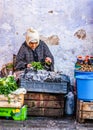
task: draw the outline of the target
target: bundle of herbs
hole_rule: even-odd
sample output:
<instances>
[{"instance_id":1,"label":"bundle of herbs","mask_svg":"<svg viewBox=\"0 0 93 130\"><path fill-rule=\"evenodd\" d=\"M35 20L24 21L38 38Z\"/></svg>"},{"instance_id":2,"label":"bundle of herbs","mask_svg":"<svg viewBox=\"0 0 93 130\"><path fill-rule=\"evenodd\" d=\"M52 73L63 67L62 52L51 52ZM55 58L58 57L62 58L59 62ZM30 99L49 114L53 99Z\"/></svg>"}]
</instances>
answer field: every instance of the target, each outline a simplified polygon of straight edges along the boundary
<instances>
[{"instance_id":1,"label":"bundle of herbs","mask_svg":"<svg viewBox=\"0 0 93 130\"><path fill-rule=\"evenodd\" d=\"M40 70L44 69L44 68L41 62L31 62L31 66L36 70Z\"/></svg>"},{"instance_id":2,"label":"bundle of herbs","mask_svg":"<svg viewBox=\"0 0 93 130\"><path fill-rule=\"evenodd\" d=\"M43 69L48 70L50 68L51 64L50 62L37 62L33 61L35 62L31 62L31 66L35 69L33 70L45 70Z\"/></svg>"},{"instance_id":3,"label":"bundle of herbs","mask_svg":"<svg viewBox=\"0 0 93 130\"><path fill-rule=\"evenodd\" d=\"M14 78L14 76L7 76L9 77L0 78L0 94L5 96L8 97L8 102L10 102L9 96L7 95L12 94L10 93L14 91L19 88L18 87L18 86Z\"/></svg>"}]
</instances>

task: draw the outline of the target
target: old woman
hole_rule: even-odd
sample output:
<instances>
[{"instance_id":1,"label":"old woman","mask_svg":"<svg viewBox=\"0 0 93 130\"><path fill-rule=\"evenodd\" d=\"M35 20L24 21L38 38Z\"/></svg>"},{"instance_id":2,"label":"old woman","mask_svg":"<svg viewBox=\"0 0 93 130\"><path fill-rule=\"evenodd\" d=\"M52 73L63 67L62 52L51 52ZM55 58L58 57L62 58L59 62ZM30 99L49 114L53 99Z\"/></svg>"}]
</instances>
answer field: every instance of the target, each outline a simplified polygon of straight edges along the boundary
<instances>
[{"instance_id":1,"label":"old woman","mask_svg":"<svg viewBox=\"0 0 93 130\"><path fill-rule=\"evenodd\" d=\"M49 62L50 64L46 67L44 68L49 71L54 71L54 60L53 56L50 51L48 47L45 42L40 40L39 35L39 33L37 32L38 31L32 28L30 28L29 30L28 28L26 35L26 39L22 45L21 46L16 57L16 61L15 70L21 70L26 68L30 68L31 66L31 62L35 61L36 62Z\"/></svg>"}]
</instances>

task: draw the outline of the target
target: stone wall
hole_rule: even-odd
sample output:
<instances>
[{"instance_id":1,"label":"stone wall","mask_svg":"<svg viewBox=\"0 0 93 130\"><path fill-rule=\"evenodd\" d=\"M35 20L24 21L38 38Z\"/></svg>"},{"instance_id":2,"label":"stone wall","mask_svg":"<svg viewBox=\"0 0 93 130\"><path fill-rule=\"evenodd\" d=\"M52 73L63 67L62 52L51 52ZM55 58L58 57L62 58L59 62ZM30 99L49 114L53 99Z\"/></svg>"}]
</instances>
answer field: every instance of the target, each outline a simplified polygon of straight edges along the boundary
<instances>
[{"instance_id":1,"label":"stone wall","mask_svg":"<svg viewBox=\"0 0 93 130\"><path fill-rule=\"evenodd\" d=\"M76 57L79 55L93 55L93 50L92 52L93 46L93 14L92 16L93 10L93 0L62 0L9 0L0 0L0 47L1 45L0 54L0 59L1 65L0 63L0 68L4 63L9 62L12 60L12 56L13 54L17 54L19 48L24 41L25 39L25 34L26 30L30 27L32 27L36 28L39 32L41 37L46 43L49 47L55 59L55 71L63 71L63 73L68 74L71 78L72 84L74 80L74 65L76 61Z\"/></svg>"}]
</instances>

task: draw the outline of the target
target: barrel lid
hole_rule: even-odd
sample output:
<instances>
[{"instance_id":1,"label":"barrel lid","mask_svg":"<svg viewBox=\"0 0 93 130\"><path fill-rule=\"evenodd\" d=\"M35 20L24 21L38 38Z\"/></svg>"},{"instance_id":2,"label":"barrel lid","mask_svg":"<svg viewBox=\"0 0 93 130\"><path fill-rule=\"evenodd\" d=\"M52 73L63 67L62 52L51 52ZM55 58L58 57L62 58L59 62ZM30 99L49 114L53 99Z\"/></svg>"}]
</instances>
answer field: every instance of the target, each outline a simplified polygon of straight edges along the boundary
<instances>
[{"instance_id":1,"label":"barrel lid","mask_svg":"<svg viewBox=\"0 0 93 130\"><path fill-rule=\"evenodd\" d=\"M75 77L77 78L75 79L93 79L93 75L79 75Z\"/></svg>"}]
</instances>

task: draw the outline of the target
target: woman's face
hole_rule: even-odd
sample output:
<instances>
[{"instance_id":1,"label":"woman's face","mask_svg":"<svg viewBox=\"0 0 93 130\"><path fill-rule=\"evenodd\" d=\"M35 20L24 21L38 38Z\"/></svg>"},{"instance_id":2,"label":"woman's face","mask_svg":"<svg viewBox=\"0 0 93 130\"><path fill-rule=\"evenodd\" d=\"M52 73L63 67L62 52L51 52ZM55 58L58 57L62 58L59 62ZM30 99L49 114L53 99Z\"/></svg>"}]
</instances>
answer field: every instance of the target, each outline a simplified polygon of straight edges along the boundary
<instances>
[{"instance_id":1,"label":"woman's face","mask_svg":"<svg viewBox=\"0 0 93 130\"><path fill-rule=\"evenodd\" d=\"M29 42L29 47L33 50L35 50L38 45L38 42Z\"/></svg>"}]
</instances>

